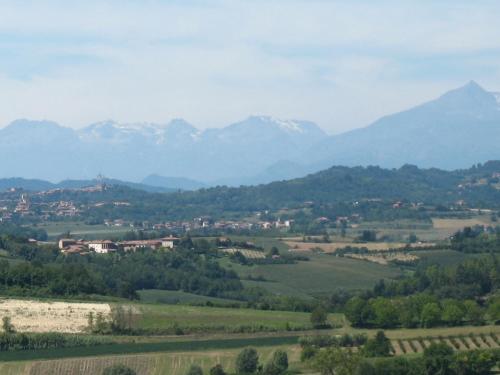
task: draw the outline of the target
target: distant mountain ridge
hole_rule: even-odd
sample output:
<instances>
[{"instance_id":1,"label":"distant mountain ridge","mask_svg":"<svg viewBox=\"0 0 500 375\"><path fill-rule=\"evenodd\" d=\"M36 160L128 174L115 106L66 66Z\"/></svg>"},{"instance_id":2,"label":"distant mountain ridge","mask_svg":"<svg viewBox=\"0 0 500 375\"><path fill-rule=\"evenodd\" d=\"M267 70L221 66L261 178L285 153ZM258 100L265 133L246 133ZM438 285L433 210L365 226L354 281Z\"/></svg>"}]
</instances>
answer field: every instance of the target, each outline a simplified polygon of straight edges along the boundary
<instances>
[{"instance_id":1,"label":"distant mountain ridge","mask_svg":"<svg viewBox=\"0 0 500 375\"><path fill-rule=\"evenodd\" d=\"M320 169L333 164L350 166L363 165L377 165L390 168L399 167L403 164L412 164L426 168L433 167L451 170L490 160L500 159L500 150L498 146L500 139L500 95L485 91L476 82L472 81L465 86L448 92L437 99L408 110L381 118L369 126L327 138L312 148L298 160L304 160Z\"/></svg>"},{"instance_id":2,"label":"distant mountain ridge","mask_svg":"<svg viewBox=\"0 0 500 375\"><path fill-rule=\"evenodd\" d=\"M384 168L398 168L405 164L412 164L424 168L433 167L450 170L500 158L500 93L488 92L472 80L464 86L446 93L438 98L408 110L383 117L369 126L330 137L315 124L307 121L283 120L267 116L253 116L224 128L199 130L182 119L176 119L164 124L141 123L135 124L122 124L107 120L76 130L48 121L17 120L0 130L0 177L21 176L55 181L67 179L88 179L100 173L122 180L153 182L156 186L171 187L166 185L175 182L180 189L220 185L252 185L300 177L335 165L354 166L378 165Z\"/></svg>"},{"instance_id":3,"label":"distant mountain ridge","mask_svg":"<svg viewBox=\"0 0 500 375\"><path fill-rule=\"evenodd\" d=\"M175 176L210 182L225 179L234 180L255 175L278 160L296 156L327 136L316 124L304 121L280 120L263 116L254 116L225 128L200 130L180 119L174 120L167 124L121 124L111 121L100 122L78 130L63 127L50 121L17 120L0 130L0 140L5 146L0 149L0 158L5 161L0 167L0 177L19 176L55 180L70 178L77 179L101 173L127 180L140 181L148 175Z\"/></svg>"}]
</instances>

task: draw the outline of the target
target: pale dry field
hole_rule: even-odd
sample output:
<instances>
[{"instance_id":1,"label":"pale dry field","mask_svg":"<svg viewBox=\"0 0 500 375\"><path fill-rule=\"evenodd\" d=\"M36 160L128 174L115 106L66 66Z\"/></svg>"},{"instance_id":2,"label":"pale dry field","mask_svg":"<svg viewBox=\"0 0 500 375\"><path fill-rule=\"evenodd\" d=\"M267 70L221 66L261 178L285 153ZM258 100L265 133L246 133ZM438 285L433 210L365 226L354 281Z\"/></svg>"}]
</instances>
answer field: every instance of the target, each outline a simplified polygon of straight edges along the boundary
<instances>
[{"instance_id":1,"label":"pale dry field","mask_svg":"<svg viewBox=\"0 0 500 375\"><path fill-rule=\"evenodd\" d=\"M353 247L366 248L370 251L386 251L396 249L402 249L408 246L408 243L396 242L380 242L358 243L341 242L321 243L294 241L283 241L289 247L290 251L311 251L318 248L325 253L332 253L338 250L349 246ZM433 243L420 244L416 243L409 246L412 248L416 248L426 246L432 246Z\"/></svg>"},{"instance_id":2,"label":"pale dry field","mask_svg":"<svg viewBox=\"0 0 500 375\"><path fill-rule=\"evenodd\" d=\"M433 218L432 220L434 229L439 229L455 231L461 230L465 227L469 226L482 225L486 225L491 224L490 218L482 217L467 219L443 219Z\"/></svg>"},{"instance_id":3,"label":"pale dry field","mask_svg":"<svg viewBox=\"0 0 500 375\"><path fill-rule=\"evenodd\" d=\"M413 262L419 260L418 256L401 252L394 253L390 252L385 253L377 253L373 255L361 254L346 254L345 256L353 259L364 260L376 263L383 265L386 265L393 261L397 261L407 263Z\"/></svg>"},{"instance_id":4,"label":"pale dry field","mask_svg":"<svg viewBox=\"0 0 500 375\"><path fill-rule=\"evenodd\" d=\"M98 313L102 313L104 317L108 317L111 311L110 304L101 303L52 302L45 302L30 300L0 299L0 318L7 316L11 318L11 321L15 329L20 332L49 332L78 333L84 331L87 325L87 319L91 311L95 317Z\"/></svg>"}]
</instances>

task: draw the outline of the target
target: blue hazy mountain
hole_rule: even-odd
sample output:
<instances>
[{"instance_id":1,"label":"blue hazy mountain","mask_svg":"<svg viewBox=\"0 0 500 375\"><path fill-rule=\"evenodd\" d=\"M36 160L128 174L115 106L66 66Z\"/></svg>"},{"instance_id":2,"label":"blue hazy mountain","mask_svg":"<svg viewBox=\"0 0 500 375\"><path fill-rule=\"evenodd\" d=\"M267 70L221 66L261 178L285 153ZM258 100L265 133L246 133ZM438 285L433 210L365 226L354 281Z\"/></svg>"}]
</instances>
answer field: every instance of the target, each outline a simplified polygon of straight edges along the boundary
<instances>
[{"instance_id":1,"label":"blue hazy mountain","mask_svg":"<svg viewBox=\"0 0 500 375\"><path fill-rule=\"evenodd\" d=\"M437 99L402 112L386 116L365 127L330 137L315 124L307 121L284 120L263 116L253 116L223 128L200 130L180 118L164 124L141 123L121 124L110 120L89 125L81 129L73 129L48 121L17 120L0 130L0 177L27 177L53 181L91 179L100 173L120 180L135 181L164 188L191 189L220 184L255 184L300 177L335 165L356 166L378 165L382 167L396 168L406 164L412 164L423 168L434 167L445 169L465 168L476 163L500 159L500 94L488 92L474 82L446 93Z\"/></svg>"},{"instance_id":2,"label":"blue hazy mountain","mask_svg":"<svg viewBox=\"0 0 500 375\"><path fill-rule=\"evenodd\" d=\"M466 85L443 95L437 99L408 110L381 118L367 127L332 136L313 147L298 160L318 170L334 164L350 166L361 165L378 165L384 167L399 167L405 164L412 164L421 167L434 167L446 169L464 168L475 163L491 160L500 159L500 95L486 91L473 81Z\"/></svg>"},{"instance_id":3,"label":"blue hazy mountain","mask_svg":"<svg viewBox=\"0 0 500 375\"><path fill-rule=\"evenodd\" d=\"M327 136L316 124L304 121L280 120L263 116L255 116L224 128L200 130L180 119L164 124L122 124L111 121L99 122L78 130L64 127L52 122L40 121L18 120L0 130L0 157L2 161L0 168L0 177L18 176L56 181L67 179L89 179L100 173L122 180L141 181L147 176L154 175L208 182L224 179L236 180L255 175L279 160L297 157Z\"/></svg>"}]
</instances>

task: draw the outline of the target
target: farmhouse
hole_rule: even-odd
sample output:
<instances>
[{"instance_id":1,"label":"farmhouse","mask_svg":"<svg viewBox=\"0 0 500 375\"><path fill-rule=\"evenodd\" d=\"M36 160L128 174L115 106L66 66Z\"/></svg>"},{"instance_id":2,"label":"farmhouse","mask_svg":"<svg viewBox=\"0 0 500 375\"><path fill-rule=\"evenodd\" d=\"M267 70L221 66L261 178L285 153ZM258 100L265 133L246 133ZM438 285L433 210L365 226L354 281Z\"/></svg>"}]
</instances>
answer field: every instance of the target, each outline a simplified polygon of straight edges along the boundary
<instances>
[{"instance_id":1,"label":"farmhouse","mask_svg":"<svg viewBox=\"0 0 500 375\"><path fill-rule=\"evenodd\" d=\"M73 244L65 247L60 251L64 254L72 254L87 255L91 252L89 252L89 248L84 245L80 243L76 243L78 244Z\"/></svg>"},{"instance_id":2,"label":"farmhouse","mask_svg":"<svg viewBox=\"0 0 500 375\"><path fill-rule=\"evenodd\" d=\"M160 239L162 240L161 241L161 246L165 248L173 249L176 244L178 244L179 240L179 238L171 236Z\"/></svg>"},{"instance_id":3,"label":"farmhouse","mask_svg":"<svg viewBox=\"0 0 500 375\"><path fill-rule=\"evenodd\" d=\"M115 242L108 240L104 240L100 241L96 241L88 242L87 245L88 247L97 253L107 253L116 251L118 248L117 244Z\"/></svg>"},{"instance_id":4,"label":"farmhouse","mask_svg":"<svg viewBox=\"0 0 500 375\"><path fill-rule=\"evenodd\" d=\"M135 251L139 249L143 249L148 248L155 250L162 248L166 248L173 249L176 244L178 243L179 239L175 237L171 236L160 239L144 240L140 240L124 241L119 243L119 246L125 251Z\"/></svg>"},{"instance_id":5,"label":"farmhouse","mask_svg":"<svg viewBox=\"0 0 500 375\"><path fill-rule=\"evenodd\" d=\"M150 248L154 250L158 249L163 246L162 245L162 241L160 240L134 240L130 241L124 241L119 243L119 244L123 249L123 250L127 252L130 251L135 251L139 249L141 249Z\"/></svg>"},{"instance_id":6,"label":"farmhouse","mask_svg":"<svg viewBox=\"0 0 500 375\"><path fill-rule=\"evenodd\" d=\"M68 247L77 243L78 242L74 239L68 238L64 238L59 240L58 245L59 249L63 250L64 249Z\"/></svg>"}]
</instances>

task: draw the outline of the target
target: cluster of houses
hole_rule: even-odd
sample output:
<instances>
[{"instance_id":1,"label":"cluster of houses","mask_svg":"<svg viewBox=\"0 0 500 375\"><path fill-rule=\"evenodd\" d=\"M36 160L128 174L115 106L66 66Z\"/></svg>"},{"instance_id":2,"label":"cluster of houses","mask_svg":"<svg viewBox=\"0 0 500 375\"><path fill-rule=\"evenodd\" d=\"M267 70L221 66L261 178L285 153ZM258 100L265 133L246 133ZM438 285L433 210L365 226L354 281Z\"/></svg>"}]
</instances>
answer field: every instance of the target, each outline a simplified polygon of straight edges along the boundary
<instances>
[{"instance_id":1,"label":"cluster of houses","mask_svg":"<svg viewBox=\"0 0 500 375\"><path fill-rule=\"evenodd\" d=\"M159 239L142 240L122 241L116 242L109 240L93 240L87 241L68 238L60 239L58 245L62 253L67 254L77 254L84 255L93 252L100 254L105 254L118 251L120 249L126 252L131 252L147 248L155 250L163 249L174 249L180 239L176 237L170 236Z\"/></svg>"}]
</instances>

